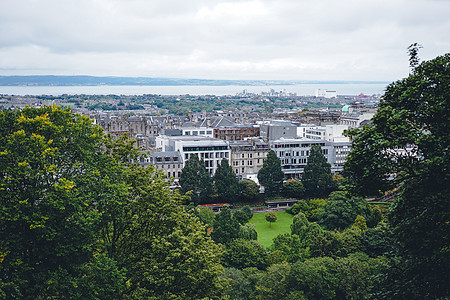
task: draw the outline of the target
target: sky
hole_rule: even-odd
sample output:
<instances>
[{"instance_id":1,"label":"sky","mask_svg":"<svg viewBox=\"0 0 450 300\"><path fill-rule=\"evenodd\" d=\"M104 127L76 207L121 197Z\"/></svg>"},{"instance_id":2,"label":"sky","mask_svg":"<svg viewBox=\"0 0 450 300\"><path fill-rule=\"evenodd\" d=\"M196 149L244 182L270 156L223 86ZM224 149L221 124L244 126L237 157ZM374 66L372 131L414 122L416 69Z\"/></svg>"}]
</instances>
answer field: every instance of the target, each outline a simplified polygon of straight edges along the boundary
<instances>
[{"instance_id":1,"label":"sky","mask_svg":"<svg viewBox=\"0 0 450 300\"><path fill-rule=\"evenodd\" d=\"M0 0L0 75L79 75L257 80L339 80L392 81L406 77L409 72L407 46L416 42L423 46L419 53L420 59L425 60L450 52L450 0L232 0Z\"/></svg>"}]
</instances>

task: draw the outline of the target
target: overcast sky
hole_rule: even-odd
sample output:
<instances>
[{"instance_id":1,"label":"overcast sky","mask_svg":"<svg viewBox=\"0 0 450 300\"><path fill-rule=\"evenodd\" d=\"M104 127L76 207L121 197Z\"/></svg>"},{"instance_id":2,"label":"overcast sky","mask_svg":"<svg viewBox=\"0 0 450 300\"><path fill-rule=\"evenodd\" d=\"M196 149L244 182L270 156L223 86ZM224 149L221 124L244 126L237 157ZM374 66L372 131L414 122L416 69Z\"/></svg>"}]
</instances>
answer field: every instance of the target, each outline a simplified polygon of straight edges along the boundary
<instances>
[{"instance_id":1,"label":"overcast sky","mask_svg":"<svg viewBox=\"0 0 450 300\"><path fill-rule=\"evenodd\" d=\"M416 41L424 46L419 55L425 61L450 51L450 0L243 0L11 0L0 0L0 75L33 75L38 74L116 76L173 77L184 78L227 79L310 80L366 80L391 81L408 76L407 46Z\"/></svg>"}]
</instances>

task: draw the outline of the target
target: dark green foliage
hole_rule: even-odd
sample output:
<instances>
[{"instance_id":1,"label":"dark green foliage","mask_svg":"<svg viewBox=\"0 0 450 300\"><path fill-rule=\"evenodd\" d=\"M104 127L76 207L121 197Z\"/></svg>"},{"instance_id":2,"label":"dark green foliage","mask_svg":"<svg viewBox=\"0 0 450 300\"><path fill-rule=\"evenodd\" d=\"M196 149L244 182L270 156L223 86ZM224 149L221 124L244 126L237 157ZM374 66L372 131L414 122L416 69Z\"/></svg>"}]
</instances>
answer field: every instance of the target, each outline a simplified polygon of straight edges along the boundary
<instances>
[{"instance_id":1,"label":"dark green foliage","mask_svg":"<svg viewBox=\"0 0 450 300\"><path fill-rule=\"evenodd\" d=\"M351 197L344 192L333 192L330 196L327 203L320 212L318 223L329 230L340 229L344 229L352 225L358 215L363 216L366 220L368 228L376 226L381 219L381 213L379 210L371 208L365 199L356 196Z\"/></svg>"},{"instance_id":2,"label":"dark green foliage","mask_svg":"<svg viewBox=\"0 0 450 300\"><path fill-rule=\"evenodd\" d=\"M366 231L361 234L360 239L361 247L361 251L365 253L371 257L375 257L389 254L393 255L395 248L395 243L392 237L392 233L386 228L380 228L370 228Z\"/></svg>"},{"instance_id":3,"label":"dark green foliage","mask_svg":"<svg viewBox=\"0 0 450 300\"><path fill-rule=\"evenodd\" d=\"M251 283L246 277L241 270L234 268L225 268L223 275L226 279L231 280L230 284L224 293L224 296L229 297L229 299L244 300L251 299L251 296L254 292L254 288Z\"/></svg>"},{"instance_id":4,"label":"dark green foliage","mask_svg":"<svg viewBox=\"0 0 450 300\"><path fill-rule=\"evenodd\" d=\"M282 190L282 195L289 198L295 198L299 199L303 197L305 189L301 181L297 179L290 179L283 183Z\"/></svg>"},{"instance_id":5,"label":"dark green foliage","mask_svg":"<svg viewBox=\"0 0 450 300\"><path fill-rule=\"evenodd\" d=\"M210 198L213 193L213 186L212 181L210 175L207 171L203 160L199 160L198 155L191 155L190 159L186 163L181 173L179 181L181 188L182 193L186 193L192 191L191 198L195 204L206 203Z\"/></svg>"},{"instance_id":6,"label":"dark green foliage","mask_svg":"<svg viewBox=\"0 0 450 300\"><path fill-rule=\"evenodd\" d=\"M240 210L238 211L236 211L233 215L234 218L242 225L248 222L249 220L248 216L244 211Z\"/></svg>"},{"instance_id":7,"label":"dark green foliage","mask_svg":"<svg viewBox=\"0 0 450 300\"><path fill-rule=\"evenodd\" d=\"M92 263L86 264L82 269L82 276L76 290L81 293L80 298L83 299L118 299L121 292L125 287L126 275L126 269L119 270L116 261L103 255L96 255Z\"/></svg>"},{"instance_id":8,"label":"dark green foliage","mask_svg":"<svg viewBox=\"0 0 450 300\"><path fill-rule=\"evenodd\" d=\"M272 149L268 153L267 157L264 162L263 166L258 173L258 179L260 184L264 186L264 193L269 196L274 195L278 195L281 190L283 182L284 174L281 169L281 164L280 160L276 155L276 154Z\"/></svg>"},{"instance_id":9,"label":"dark green foliage","mask_svg":"<svg viewBox=\"0 0 450 300\"><path fill-rule=\"evenodd\" d=\"M302 212L293 217L293 222L291 225L291 231L292 235L297 235L302 242L303 248L310 246L313 240L318 238L323 235L323 230L318 224L314 222L310 223Z\"/></svg>"},{"instance_id":10,"label":"dark green foliage","mask_svg":"<svg viewBox=\"0 0 450 300\"><path fill-rule=\"evenodd\" d=\"M310 197L316 197L327 196L332 190L336 189L336 185L333 179L331 172L331 165L327 161L324 155L323 155L321 147L317 145L311 146L310 154L307 161L302 178L302 182L305 189L306 195Z\"/></svg>"},{"instance_id":11,"label":"dark green foliage","mask_svg":"<svg viewBox=\"0 0 450 300\"><path fill-rule=\"evenodd\" d=\"M246 202L248 202L253 201L257 199L259 195L259 188L257 184L253 181L249 179L244 179L240 181L239 182L240 196L240 200Z\"/></svg>"},{"instance_id":12,"label":"dark green foliage","mask_svg":"<svg viewBox=\"0 0 450 300\"><path fill-rule=\"evenodd\" d=\"M343 249L343 242L341 236L338 232L328 231L324 231L323 234L313 238L310 247L310 255L313 257L332 257L334 258L344 256L346 253L345 249Z\"/></svg>"},{"instance_id":13,"label":"dark green foliage","mask_svg":"<svg viewBox=\"0 0 450 300\"><path fill-rule=\"evenodd\" d=\"M301 239L298 235L294 234L292 235L287 233L277 235L273 240L272 252L277 251L281 252L281 262L285 261L291 263L301 260L302 261L309 257L309 252L306 248L305 241Z\"/></svg>"},{"instance_id":14,"label":"dark green foliage","mask_svg":"<svg viewBox=\"0 0 450 300\"><path fill-rule=\"evenodd\" d=\"M379 196L384 192L393 188L394 184L390 177L393 162L388 157L388 153L384 151L385 147L381 138L381 134L376 132L375 128L371 125L366 125L361 129L351 129L345 133L352 139L352 149L346 159L343 171L344 180L346 189L355 194L363 196Z\"/></svg>"},{"instance_id":15,"label":"dark green foliage","mask_svg":"<svg viewBox=\"0 0 450 300\"><path fill-rule=\"evenodd\" d=\"M255 287L257 294L256 299L262 299L266 300L275 299L288 299L286 298L294 288L292 284L291 265L286 263L282 264L277 264L270 266L264 274L260 278L257 282Z\"/></svg>"},{"instance_id":16,"label":"dark green foliage","mask_svg":"<svg viewBox=\"0 0 450 300\"><path fill-rule=\"evenodd\" d=\"M304 200L300 200L294 205L290 208L285 211L289 213L295 215L301 212L305 215L310 222L313 222L318 220L318 214L322 209L328 201L327 199L308 199Z\"/></svg>"},{"instance_id":17,"label":"dark green foliage","mask_svg":"<svg viewBox=\"0 0 450 300\"><path fill-rule=\"evenodd\" d=\"M241 269L249 267L255 267L259 269L265 269L267 265L267 253L264 247L258 242L254 240L239 239L235 239L226 244L226 252L224 256L223 263L225 266L230 267Z\"/></svg>"},{"instance_id":18,"label":"dark green foliage","mask_svg":"<svg viewBox=\"0 0 450 300\"><path fill-rule=\"evenodd\" d=\"M371 259L364 255L353 255L346 258L333 259L328 257L324 257L309 259L292 264L283 263L270 266L267 271L259 279L255 286L257 294L256 299L364 299L369 295L371 283L371 277L376 271L379 260Z\"/></svg>"},{"instance_id":19,"label":"dark green foliage","mask_svg":"<svg viewBox=\"0 0 450 300\"><path fill-rule=\"evenodd\" d=\"M366 148L379 157L384 170L380 174L372 171L371 165L362 160L360 155L349 156L351 163L348 168L351 178L359 182L366 176L365 182L370 183L370 177L376 182L380 178L386 178L391 174L395 175L393 183L399 187L397 200L389 217L390 224L393 228L393 236L399 247L399 257L386 272L383 286L385 298L408 298L423 299L448 298L450 294L449 281L449 224L450 208L448 201L450 182L448 167L450 163L448 150L450 146L450 54L446 54L416 66L416 54L412 53L411 59L413 70L409 77L388 85L384 96L379 105L377 114L373 117L371 130L377 137L377 144L354 145L352 152L358 153ZM363 128L359 134L368 136L367 129Z\"/></svg>"},{"instance_id":20,"label":"dark green foliage","mask_svg":"<svg viewBox=\"0 0 450 300\"><path fill-rule=\"evenodd\" d=\"M225 244L238 237L239 235L240 227L239 223L231 214L230 210L225 206L218 215L217 213L214 223L214 228L211 234L211 238L218 243Z\"/></svg>"},{"instance_id":21,"label":"dark green foliage","mask_svg":"<svg viewBox=\"0 0 450 300\"><path fill-rule=\"evenodd\" d=\"M240 226L240 228L238 237L242 239L251 240L257 240L257 232L254 225L249 223Z\"/></svg>"},{"instance_id":22,"label":"dark green foliage","mask_svg":"<svg viewBox=\"0 0 450 300\"><path fill-rule=\"evenodd\" d=\"M252 212L250 207L247 205L245 206L240 210L245 213L249 221L253 216L253 212Z\"/></svg>"},{"instance_id":23,"label":"dark green foliage","mask_svg":"<svg viewBox=\"0 0 450 300\"><path fill-rule=\"evenodd\" d=\"M218 195L218 200L222 202L234 202L238 200L240 191L239 188L239 183L234 172L227 159L223 158L221 162L216 171L213 177L214 182Z\"/></svg>"}]
</instances>

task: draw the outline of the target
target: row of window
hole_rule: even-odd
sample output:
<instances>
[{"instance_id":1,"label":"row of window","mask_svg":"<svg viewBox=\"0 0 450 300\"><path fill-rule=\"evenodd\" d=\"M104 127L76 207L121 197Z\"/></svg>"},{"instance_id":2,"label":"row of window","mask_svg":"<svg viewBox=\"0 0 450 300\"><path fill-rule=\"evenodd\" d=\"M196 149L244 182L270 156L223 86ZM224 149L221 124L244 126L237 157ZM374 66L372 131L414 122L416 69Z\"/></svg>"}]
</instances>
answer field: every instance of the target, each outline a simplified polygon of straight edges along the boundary
<instances>
[{"instance_id":1,"label":"row of window","mask_svg":"<svg viewBox=\"0 0 450 300\"><path fill-rule=\"evenodd\" d=\"M195 147L191 147L185 146L187 147L183 147L183 151L185 152L202 151L215 151L228 150L228 146L205 146Z\"/></svg>"},{"instance_id":2,"label":"row of window","mask_svg":"<svg viewBox=\"0 0 450 300\"><path fill-rule=\"evenodd\" d=\"M212 135L212 131L210 130L205 130L207 131L201 130L199 131L185 131L184 135L195 135L193 136L202 135Z\"/></svg>"},{"instance_id":3,"label":"row of window","mask_svg":"<svg viewBox=\"0 0 450 300\"><path fill-rule=\"evenodd\" d=\"M198 155L199 159L211 159L215 158L218 159L229 158L229 153L227 152L206 152L202 153L197 154L196 152L196 155ZM188 160L192 154L193 153L185 153L185 160Z\"/></svg>"},{"instance_id":4,"label":"row of window","mask_svg":"<svg viewBox=\"0 0 450 300\"><path fill-rule=\"evenodd\" d=\"M306 148L311 147L315 145L319 145L323 147L325 146L325 143L312 143L310 144L277 144L273 146L276 148Z\"/></svg>"}]
</instances>

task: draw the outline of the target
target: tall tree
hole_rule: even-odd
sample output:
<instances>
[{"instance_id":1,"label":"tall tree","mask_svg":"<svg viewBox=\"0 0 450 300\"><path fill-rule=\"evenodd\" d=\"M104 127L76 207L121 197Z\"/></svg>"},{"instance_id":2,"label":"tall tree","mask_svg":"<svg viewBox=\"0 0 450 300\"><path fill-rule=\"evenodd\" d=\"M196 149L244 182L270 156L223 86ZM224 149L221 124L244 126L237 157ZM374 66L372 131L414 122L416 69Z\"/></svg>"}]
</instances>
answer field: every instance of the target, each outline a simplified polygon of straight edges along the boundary
<instances>
[{"instance_id":1,"label":"tall tree","mask_svg":"<svg viewBox=\"0 0 450 300\"><path fill-rule=\"evenodd\" d=\"M307 161L302 178L302 182L305 189L306 194L311 197L312 196L318 196L316 197L327 196L335 187L335 183L333 180L331 172L331 165L327 161L319 145L315 145L311 147L310 154Z\"/></svg>"},{"instance_id":2,"label":"tall tree","mask_svg":"<svg viewBox=\"0 0 450 300\"><path fill-rule=\"evenodd\" d=\"M264 193L270 196L279 194L282 187L283 182L284 174L281 168L281 164L280 160L276 155L276 153L272 150L270 150L265 161L264 160L263 166L258 173L258 179L260 184L264 186Z\"/></svg>"},{"instance_id":3,"label":"tall tree","mask_svg":"<svg viewBox=\"0 0 450 300\"><path fill-rule=\"evenodd\" d=\"M130 175L129 181L132 189L133 200L130 204L127 223L123 241L118 248L118 259L128 271L127 286L123 293L123 298L142 299L194 299L215 298L220 294L222 287L219 278L223 268L220 264L221 248L212 241L206 234L206 227L200 223L199 219L189 212L181 205L185 197L177 191L172 191L162 175L154 172L152 168L136 167Z\"/></svg>"},{"instance_id":4,"label":"tall tree","mask_svg":"<svg viewBox=\"0 0 450 300\"><path fill-rule=\"evenodd\" d=\"M216 217L214 221L214 228L211 234L211 238L218 243L225 244L229 242L234 239L238 238L240 230L240 225L238 221L232 216L231 212L228 207L224 207L220 213Z\"/></svg>"},{"instance_id":5,"label":"tall tree","mask_svg":"<svg viewBox=\"0 0 450 300\"><path fill-rule=\"evenodd\" d=\"M374 150L375 154L389 161L390 167L384 176L394 175L393 182L399 186L398 197L390 217L390 223L393 227L394 236L400 247L400 259L394 263L387 274L384 288L384 297L421 298L445 298L450 296L449 277L450 262L449 257L449 225L450 207L447 202L450 191L449 173L450 123L450 53L432 59L414 67L411 74L406 78L389 85L379 105L377 114L373 117L371 130L377 134L381 146ZM372 167L361 160L361 164L366 173L371 175ZM352 152L361 151L360 146L354 145ZM354 156L352 164L356 165L360 160ZM351 173L357 177L358 173L350 168ZM362 135L368 129L362 129ZM411 56L414 63L414 52Z\"/></svg>"},{"instance_id":6,"label":"tall tree","mask_svg":"<svg viewBox=\"0 0 450 300\"><path fill-rule=\"evenodd\" d=\"M82 284L79 280L83 273L84 265L94 261L93 249L98 247L99 225L102 221L102 210L106 203L113 205L121 200L127 189L123 184L113 182L123 174L122 169L109 167L116 164L114 159L103 152L105 141L100 128L94 125L89 118L74 114L69 110L54 106L37 109L28 107L22 110L0 111L0 239L0 290L9 298L16 296L23 299L78 297L78 291L73 287Z\"/></svg>"},{"instance_id":7,"label":"tall tree","mask_svg":"<svg viewBox=\"0 0 450 300\"><path fill-rule=\"evenodd\" d=\"M207 202L210 198L213 192L213 186L212 181L210 175L206 169L205 165L203 160L199 160L198 155L191 155L190 159L186 163L184 167L180 176L179 182L181 186L181 190L184 194L192 190L191 198L195 204L203 203Z\"/></svg>"},{"instance_id":8,"label":"tall tree","mask_svg":"<svg viewBox=\"0 0 450 300\"><path fill-rule=\"evenodd\" d=\"M225 202L234 202L238 200L239 194L239 183L234 172L227 159L223 158L221 162L216 171L213 177L214 182L218 195L218 200Z\"/></svg>"}]
</instances>

